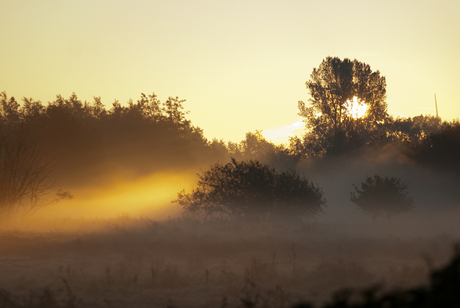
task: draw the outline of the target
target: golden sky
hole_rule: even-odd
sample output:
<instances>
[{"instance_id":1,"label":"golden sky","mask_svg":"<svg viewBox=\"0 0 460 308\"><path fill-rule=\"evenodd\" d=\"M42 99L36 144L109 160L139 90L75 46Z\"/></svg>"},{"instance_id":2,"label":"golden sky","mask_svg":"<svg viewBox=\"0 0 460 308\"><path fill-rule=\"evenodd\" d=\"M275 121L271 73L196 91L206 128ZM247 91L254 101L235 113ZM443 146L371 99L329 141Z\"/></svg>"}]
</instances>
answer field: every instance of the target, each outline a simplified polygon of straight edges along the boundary
<instances>
[{"instance_id":1,"label":"golden sky","mask_svg":"<svg viewBox=\"0 0 460 308\"><path fill-rule=\"evenodd\" d=\"M0 4L0 90L19 99L25 96L46 102L54 100L57 93L67 97L74 92L83 100L91 101L94 96L99 96L108 108L116 98L123 104L131 98L137 100L142 92L148 94L155 92L162 101L172 95L187 100L185 106L194 125L203 128L206 137L239 142L248 131L263 130L275 141L284 141L291 130L298 129L297 101L309 99L305 84L311 72L327 56L349 57L366 63L386 77L389 110L392 115L413 116L423 114L434 114L434 92L437 96L440 115L445 121L460 117L460 0L375 1L365 0L352 1L338 0L227 1L159 0L140 1L92 0L40 1L2 0Z\"/></svg>"}]
</instances>

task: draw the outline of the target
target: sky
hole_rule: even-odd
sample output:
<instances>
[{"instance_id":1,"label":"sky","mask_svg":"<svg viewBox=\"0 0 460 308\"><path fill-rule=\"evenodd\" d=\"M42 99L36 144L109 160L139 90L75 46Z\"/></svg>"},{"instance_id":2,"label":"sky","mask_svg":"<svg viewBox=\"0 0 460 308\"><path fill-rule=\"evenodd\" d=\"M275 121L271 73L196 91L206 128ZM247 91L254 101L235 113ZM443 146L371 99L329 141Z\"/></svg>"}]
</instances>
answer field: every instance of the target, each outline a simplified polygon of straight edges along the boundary
<instances>
[{"instance_id":1,"label":"sky","mask_svg":"<svg viewBox=\"0 0 460 308\"><path fill-rule=\"evenodd\" d=\"M435 115L434 98L436 92L440 118L450 121L460 117L460 0L400 0L396 1L346 0L221 1L201 0L136 0L70 0L40 1L0 0L0 90L17 99L31 97L44 103L54 100L58 94L68 98L74 91L80 99L90 102L96 95L109 109L115 99L124 105L129 99L138 100L141 93L156 93L162 102L170 96L186 99L184 106L193 125L203 128L205 137L237 142L243 140L246 133L261 130L268 139L274 142L285 142L290 134L302 134L303 128L297 107L298 100L307 102L309 98L305 85L312 71L328 56L355 59L366 63L386 77L388 111L395 116Z\"/></svg>"}]
</instances>

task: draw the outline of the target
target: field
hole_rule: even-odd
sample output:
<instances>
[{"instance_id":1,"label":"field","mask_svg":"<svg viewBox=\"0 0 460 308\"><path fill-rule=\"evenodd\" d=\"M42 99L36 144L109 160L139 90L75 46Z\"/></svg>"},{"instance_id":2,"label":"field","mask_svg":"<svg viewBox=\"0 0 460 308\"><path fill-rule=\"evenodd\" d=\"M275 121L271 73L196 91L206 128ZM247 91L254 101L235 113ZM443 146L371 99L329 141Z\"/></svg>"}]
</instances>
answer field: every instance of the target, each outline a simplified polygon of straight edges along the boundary
<instances>
[{"instance_id":1,"label":"field","mask_svg":"<svg viewBox=\"0 0 460 308\"><path fill-rule=\"evenodd\" d=\"M0 307L252 307L289 307L301 301L309 301L318 306L330 300L333 293L344 288L360 289L379 286L384 290L400 287L410 287L427 283L430 270L447 262L452 255L452 245L458 242L460 235L454 224L445 223L435 228L421 220L406 220L382 221L374 225L367 221L352 223L325 222L320 219L308 222L231 222L223 220L201 221L188 218L177 218L161 221L123 215L115 219L99 220L34 220L22 222L22 227L4 226L0 232Z\"/></svg>"}]
</instances>

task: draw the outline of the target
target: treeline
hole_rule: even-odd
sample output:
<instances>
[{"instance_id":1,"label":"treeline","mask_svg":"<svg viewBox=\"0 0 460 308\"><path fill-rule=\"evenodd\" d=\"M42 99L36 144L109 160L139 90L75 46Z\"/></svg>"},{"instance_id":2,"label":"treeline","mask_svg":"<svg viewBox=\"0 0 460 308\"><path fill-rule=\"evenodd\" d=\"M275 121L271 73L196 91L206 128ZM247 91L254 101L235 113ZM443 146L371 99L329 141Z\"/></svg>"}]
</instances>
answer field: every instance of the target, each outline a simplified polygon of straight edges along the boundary
<instances>
[{"instance_id":1,"label":"treeline","mask_svg":"<svg viewBox=\"0 0 460 308\"><path fill-rule=\"evenodd\" d=\"M54 175L59 175L59 181L78 185L99 180L107 175L112 176L116 173L130 175L139 175L166 169L180 169L193 165L197 165L223 155L204 138L202 130L192 125L183 109L183 100L171 97L164 102L160 102L155 95L143 95L135 102L130 101L125 107L115 100L110 109L105 108L100 98L95 97L93 102L83 102L74 94L67 99L60 96L46 105L36 100L24 98L20 104L14 97L8 98L6 93L2 93L0 99L2 140L11 139L26 139L28 146L38 146L44 159L51 161Z\"/></svg>"},{"instance_id":2,"label":"treeline","mask_svg":"<svg viewBox=\"0 0 460 308\"><path fill-rule=\"evenodd\" d=\"M460 170L460 125L458 121L443 121L438 117L421 115L413 117L401 118L387 117L380 123L376 123L374 130L353 130L349 132L343 131L325 136L319 136L312 131L308 131L301 137L294 137L290 139L289 150L292 155L303 158L329 158L351 153L355 153L372 148L379 148L384 149L390 146L406 158L427 167L438 169Z\"/></svg>"},{"instance_id":3,"label":"treeline","mask_svg":"<svg viewBox=\"0 0 460 308\"><path fill-rule=\"evenodd\" d=\"M226 142L222 140L207 140L200 128L192 125L182 104L186 101L171 97L162 103L155 94L149 95L142 94L136 102L130 101L124 105L115 100L110 109L104 106L98 96L91 102L82 101L74 94L67 99L60 96L46 105L30 98L23 98L21 102L3 92L0 96L0 136L3 148L8 144L7 140L23 140L23 146L37 146L43 158L51 162L53 175L66 184L85 185L96 182L113 173L139 175L164 170L204 167L216 162L227 162L233 157L238 160L256 160L279 169L295 169L297 164L304 160L325 158L363 150L370 147L383 147L390 144L395 146L402 155L423 165L460 171L460 124L456 122L442 122L439 118L428 116L395 119L389 116L375 125L375 129L330 134L318 133L318 129L307 129L304 137L292 137L288 145L276 145L266 140L259 131L248 133L240 143Z\"/></svg>"}]
</instances>

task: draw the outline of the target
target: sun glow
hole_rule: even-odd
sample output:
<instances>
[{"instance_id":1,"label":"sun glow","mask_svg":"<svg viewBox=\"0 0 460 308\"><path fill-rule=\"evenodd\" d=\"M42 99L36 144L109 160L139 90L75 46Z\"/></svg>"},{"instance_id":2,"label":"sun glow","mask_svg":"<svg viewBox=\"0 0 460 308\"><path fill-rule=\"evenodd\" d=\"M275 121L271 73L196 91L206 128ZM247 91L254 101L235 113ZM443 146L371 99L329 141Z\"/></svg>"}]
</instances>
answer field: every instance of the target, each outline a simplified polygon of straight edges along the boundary
<instances>
[{"instance_id":1,"label":"sun glow","mask_svg":"<svg viewBox=\"0 0 460 308\"><path fill-rule=\"evenodd\" d=\"M351 117L355 119L359 118L364 117L368 109L368 105L358 99L358 97L354 96L352 101L348 100L345 102L344 106L346 109L346 114Z\"/></svg>"},{"instance_id":2,"label":"sun glow","mask_svg":"<svg viewBox=\"0 0 460 308\"><path fill-rule=\"evenodd\" d=\"M177 193L183 189L188 189L196 180L196 175L194 171L187 172L185 171L181 173L157 173L137 178L131 178L129 175L124 178L115 178L99 187L75 189L69 189L76 198L72 200L64 200L58 203L43 208L36 212L34 217L60 218L74 217L87 219L96 218L115 218L124 214L136 216L144 216L156 219L164 219L170 216L174 217L180 215L181 211L181 207L176 203L171 203L171 201L177 198Z\"/></svg>"}]
</instances>

